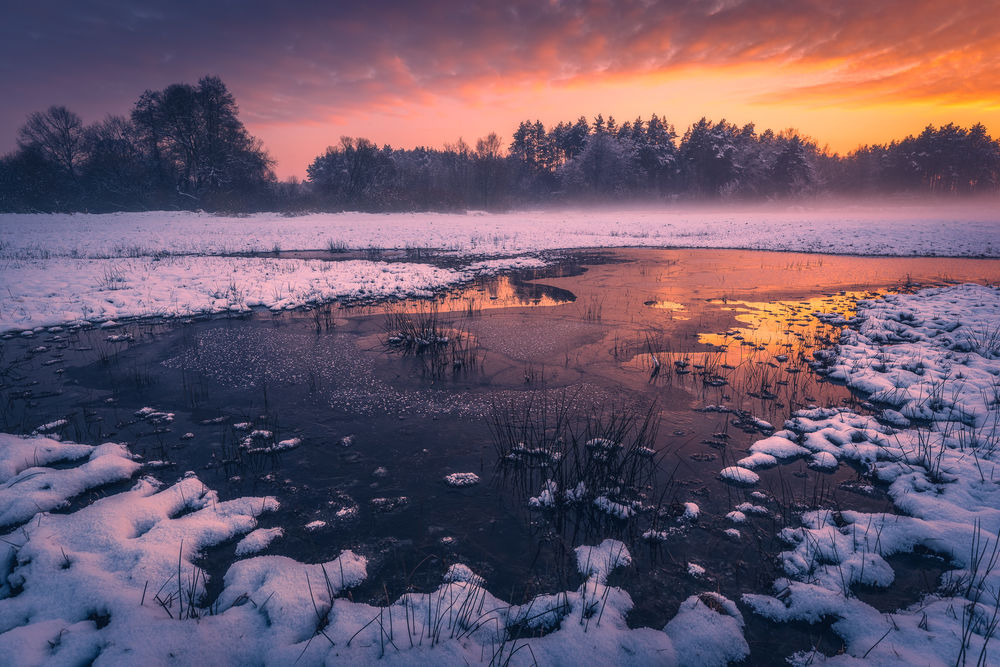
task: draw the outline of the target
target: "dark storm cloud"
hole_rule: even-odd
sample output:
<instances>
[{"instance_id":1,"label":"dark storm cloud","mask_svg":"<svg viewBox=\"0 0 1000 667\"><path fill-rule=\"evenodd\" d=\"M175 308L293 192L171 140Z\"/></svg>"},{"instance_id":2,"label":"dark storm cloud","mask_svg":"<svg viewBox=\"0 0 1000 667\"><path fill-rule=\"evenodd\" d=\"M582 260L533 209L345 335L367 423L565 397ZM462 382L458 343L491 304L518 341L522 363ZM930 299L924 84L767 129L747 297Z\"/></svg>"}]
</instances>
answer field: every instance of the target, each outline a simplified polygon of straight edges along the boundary
<instances>
[{"instance_id":1,"label":"dark storm cloud","mask_svg":"<svg viewBox=\"0 0 1000 667\"><path fill-rule=\"evenodd\" d=\"M996 35L1000 34L1000 9L997 2L899 0L833 1L736 0L665 2L514 1L505 3L440 0L429 2L203 2L41 1L6 2L0 27L0 132L6 142L28 112L55 103L66 104L92 120L108 112L124 112L142 90L218 73L237 95L245 119L256 123L318 119L363 108L384 108L442 95L462 95L485 82L496 86L594 76L611 77L691 65L728 65L740 63L838 63L850 76L841 85L781 91L781 99L875 99L888 96L928 96L954 102L996 96L999 90Z\"/></svg>"}]
</instances>

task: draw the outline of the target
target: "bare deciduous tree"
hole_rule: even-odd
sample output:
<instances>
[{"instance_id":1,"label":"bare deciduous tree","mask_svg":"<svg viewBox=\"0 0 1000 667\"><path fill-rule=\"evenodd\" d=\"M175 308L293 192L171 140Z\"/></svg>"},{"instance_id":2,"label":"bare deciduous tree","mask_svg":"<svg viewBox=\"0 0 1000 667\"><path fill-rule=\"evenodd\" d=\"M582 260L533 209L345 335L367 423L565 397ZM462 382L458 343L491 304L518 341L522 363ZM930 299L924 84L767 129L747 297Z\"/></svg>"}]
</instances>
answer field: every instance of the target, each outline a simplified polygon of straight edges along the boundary
<instances>
[{"instance_id":1,"label":"bare deciduous tree","mask_svg":"<svg viewBox=\"0 0 1000 667\"><path fill-rule=\"evenodd\" d=\"M29 115L26 124L19 129L17 142L21 148L37 150L44 158L60 166L72 177L76 176L77 168L84 155L84 131L83 124L79 116L63 106L53 106L43 112L35 112Z\"/></svg>"}]
</instances>

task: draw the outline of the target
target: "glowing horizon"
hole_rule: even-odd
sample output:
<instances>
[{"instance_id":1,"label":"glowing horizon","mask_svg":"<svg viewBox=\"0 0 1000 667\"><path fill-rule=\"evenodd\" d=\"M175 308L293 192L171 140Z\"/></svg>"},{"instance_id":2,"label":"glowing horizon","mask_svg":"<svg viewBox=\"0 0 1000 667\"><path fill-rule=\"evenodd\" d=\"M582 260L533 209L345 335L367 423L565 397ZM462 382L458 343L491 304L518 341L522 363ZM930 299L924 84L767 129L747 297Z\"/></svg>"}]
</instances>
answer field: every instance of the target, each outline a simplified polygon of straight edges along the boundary
<instances>
[{"instance_id":1,"label":"glowing horizon","mask_svg":"<svg viewBox=\"0 0 1000 667\"><path fill-rule=\"evenodd\" d=\"M0 152L13 149L16 130L30 111L62 103L92 122L109 113L126 113L141 91L216 73L225 81L241 106L241 118L277 161L278 177L304 176L307 164L342 135L367 137L380 145L440 147L461 137L470 143L494 130L507 142L519 121L536 118L547 125L601 113L621 122L658 113L680 132L702 116L781 131L791 126L841 154L864 144L888 142L918 132L927 124L982 122L993 134L1000 130L1000 9L995 2L954 1L944 11L938 3L907 0L779 3L762 0L719 0L715 2L516 2L494 7L447 0L419 3L372 2L367 6L278 7L266 2L241 2L239 16L220 3L110 2L94 10L69 1L56 20L48 7L19 7L0 30L0 85L20 93L0 107Z\"/></svg>"}]
</instances>

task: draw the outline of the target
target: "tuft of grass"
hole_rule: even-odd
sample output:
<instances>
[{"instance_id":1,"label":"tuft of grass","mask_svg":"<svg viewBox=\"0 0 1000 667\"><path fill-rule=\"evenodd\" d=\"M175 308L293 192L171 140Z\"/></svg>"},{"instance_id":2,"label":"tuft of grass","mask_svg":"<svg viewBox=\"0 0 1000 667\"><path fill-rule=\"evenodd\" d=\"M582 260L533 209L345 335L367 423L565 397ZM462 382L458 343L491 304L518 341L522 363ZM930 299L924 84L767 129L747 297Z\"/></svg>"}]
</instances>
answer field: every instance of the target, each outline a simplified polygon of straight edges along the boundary
<instances>
[{"instance_id":1,"label":"tuft of grass","mask_svg":"<svg viewBox=\"0 0 1000 667\"><path fill-rule=\"evenodd\" d=\"M440 319L437 301L411 309L389 309L383 325L384 337L381 341L387 350L413 357L419 361L421 375L432 380L440 379L449 374L455 376L482 371L485 358L474 336L470 335L462 324L448 325Z\"/></svg>"},{"instance_id":2,"label":"tuft of grass","mask_svg":"<svg viewBox=\"0 0 1000 667\"><path fill-rule=\"evenodd\" d=\"M578 396L563 392L555 396L544 389L536 389L492 406L489 424L496 456L496 465L504 480L526 499L546 490L539 502L542 509L554 511L557 517L570 513L602 513L626 522L652 508L646 500L657 495L657 476L660 454L655 448L660 416L654 403L646 407L624 403L595 406L580 405Z\"/></svg>"},{"instance_id":3,"label":"tuft of grass","mask_svg":"<svg viewBox=\"0 0 1000 667\"><path fill-rule=\"evenodd\" d=\"M325 249L332 254L340 254L348 252L349 248L347 243L342 240L335 239L331 237L326 240L325 245Z\"/></svg>"},{"instance_id":4,"label":"tuft of grass","mask_svg":"<svg viewBox=\"0 0 1000 667\"><path fill-rule=\"evenodd\" d=\"M102 290L118 290L124 288L128 282L124 268L116 264L111 264L104 267L102 274L98 279L98 288Z\"/></svg>"}]
</instances>

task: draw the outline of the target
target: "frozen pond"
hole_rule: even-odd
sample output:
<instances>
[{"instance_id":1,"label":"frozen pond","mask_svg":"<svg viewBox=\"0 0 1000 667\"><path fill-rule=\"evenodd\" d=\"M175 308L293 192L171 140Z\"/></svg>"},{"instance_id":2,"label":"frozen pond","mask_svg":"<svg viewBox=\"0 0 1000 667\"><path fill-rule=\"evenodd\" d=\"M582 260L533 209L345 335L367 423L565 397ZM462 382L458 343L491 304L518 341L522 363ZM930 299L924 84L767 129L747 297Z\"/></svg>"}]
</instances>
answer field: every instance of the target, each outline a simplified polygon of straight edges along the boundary
<instances>
[{"instance_id":1,"label":"frozen pond","mask_svg":"<svg viewBox=\"0 0 1000 667\"><path fill-rule=\"evenodd\" d=\"M191 469L224 499L274 495L281 509L261 517L261 526L285 529L266 551L308 562L330 561L346 548L368 557L368 578L353 597L371 603L435 587L453 563L464 563L486 579L489 592L516 603L581 584L571 564L574 547L613 537L627 544L635 564L614 580L634 597L628 624L661 628L688 596L711 588L732 599L767 588L775 578L778 530L796 522L796 512L815 506L887 512L893 506L883 490L846 465L827 473L807 459L758 471L761 481L753 488L723 480L719 472L747 455L748 446L780 427L793 411L811 406L849 406L861 415L872 409L845 387L812 372L813 352L837 341L840 327L814 318L816 311L851 318L856 299L920 286L1000 281L1000 260L860 257L755 251L618 249L574 252L552 267L491 278L427 299L363 306L330 305L307 311L174 321L141 320L110 329L85 329L3 339L0 432L25 433L65 419L49 431L80 443L125 442L151 462L147 472L170 484ZM910 604L937 585L933 557L912 556L889 591L863 593L873 606L889 610ZM822 641L823 628L772 627L747 613L750 648L776 659ZM236 539L208 551L202 559L214 595L236 553ZM546 479L558 479L563 492L586 480L587 503L548 505L544 494ZM130 486L118 483L74 500L74 508ZM474 473L480 481L463 487L445 481L453 473ZM745 503L745 522L726 515ZM604 439L624 449L601 453Z\"/></svg>"}]
</instances>

